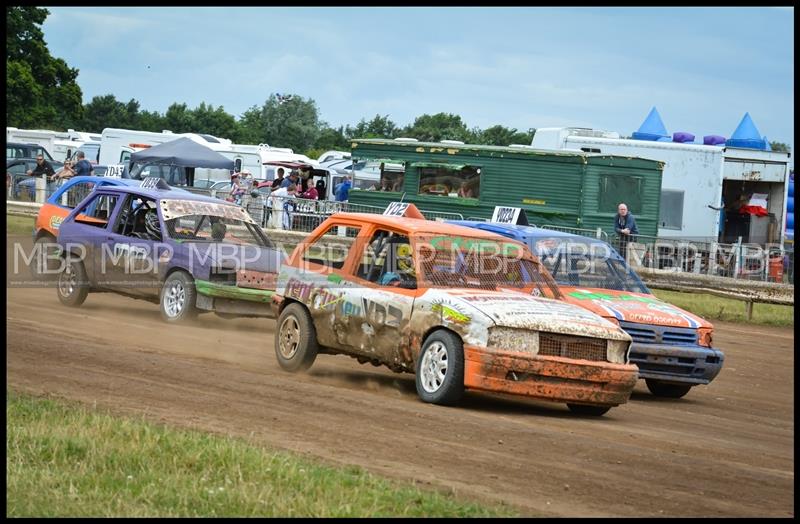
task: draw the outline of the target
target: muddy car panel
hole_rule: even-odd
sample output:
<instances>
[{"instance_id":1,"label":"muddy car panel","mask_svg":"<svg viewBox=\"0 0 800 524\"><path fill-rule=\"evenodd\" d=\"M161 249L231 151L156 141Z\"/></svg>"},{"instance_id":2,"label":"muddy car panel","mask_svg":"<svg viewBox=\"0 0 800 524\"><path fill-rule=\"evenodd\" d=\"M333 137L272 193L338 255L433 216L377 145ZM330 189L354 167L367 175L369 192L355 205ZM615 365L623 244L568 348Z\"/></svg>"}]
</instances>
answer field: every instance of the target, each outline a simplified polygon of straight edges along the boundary
<instances>
[{"instance_id":1,"label":"muddy car panel","mask_svg":"<svg viewBox=\"0 0 800 524\"><path fill-rule=\"evenodd\" d=\"M446 329L460 336L465 348L465 384L468 388L511 393L559 401L612 406L627 402L637 377L637 367L628 363L627 353L631 338L616 325L586 310L559 300L524 293L514 288L487 289L427 287L405 289L379 285L354 276L354 269L364 253L364 246L375 230L390 227L408 236L411 242L422 232L495 239L499 237L423 220L344 213L332 216L298 246L281 269L277 282L275 306L278 310L290 301L305 304L314 322L318 341L325 352L349 354L363 361L384 364L396 371L413 372L425 337L436 329ZM333 225L362 228L342 267L337 269L303 261L302 253ZM574 348L582 348L588 340L599 348L594 359L576 351L573 357L565 344L564 355L539 355L539 335L571 338ZM506 377L513 372L525 380L515 381Z\"/></svg>"}]
</instances>

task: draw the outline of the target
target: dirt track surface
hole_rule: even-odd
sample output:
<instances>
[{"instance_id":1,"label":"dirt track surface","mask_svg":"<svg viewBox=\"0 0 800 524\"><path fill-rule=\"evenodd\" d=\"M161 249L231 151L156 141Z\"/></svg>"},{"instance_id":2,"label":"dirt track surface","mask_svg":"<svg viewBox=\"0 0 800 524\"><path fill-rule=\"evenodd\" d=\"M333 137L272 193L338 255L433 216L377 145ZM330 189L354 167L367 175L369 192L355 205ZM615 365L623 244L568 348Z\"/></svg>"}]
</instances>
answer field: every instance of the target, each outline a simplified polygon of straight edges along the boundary
<instances>
[{"instance_id":1,"label":"dirt track surface","mask_svg":"<svg viewBox=\"0 0 800 524\"><path fill-rule=\"evenodd\" d=\"M163 324L156 305L111 294L90 294L84 306L75 310L60 306L54 289L7 289L7 383L12 389L36 394L47 393L166 423L234 435L253 436L269 445L313 455L332 463L361 465L374 473L417 482L477 500L509 502L526 515L589 516L794 516L793 330L718 323L714 341L727 355L721 375L709 386L699 387L680 400L656 399L640 380L630 402L599 418L576 418L565 405L470 393L459 407L447 408L422 403L416 396L413 377L358 363L349 357L320 355L308 374L292 375L279 369L273 350L274 321L249 319L226 320L208 314L189 327Z\"/></svg>"}]
</instances>

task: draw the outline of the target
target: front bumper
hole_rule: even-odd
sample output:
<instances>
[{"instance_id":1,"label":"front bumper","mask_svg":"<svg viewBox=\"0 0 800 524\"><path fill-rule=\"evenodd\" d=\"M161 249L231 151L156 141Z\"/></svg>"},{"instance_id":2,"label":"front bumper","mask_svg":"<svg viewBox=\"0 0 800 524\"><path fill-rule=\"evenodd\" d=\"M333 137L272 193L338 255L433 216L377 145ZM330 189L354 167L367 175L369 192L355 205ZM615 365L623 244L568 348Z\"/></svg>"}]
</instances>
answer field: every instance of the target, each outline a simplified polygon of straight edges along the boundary
<instances>
[{"instance_id":1,"label":"front bumper","mask_svg":"<svg viewBox=\"0 0 800 524\"><path fill-rule=\"evenodd\" d=\"M464 371L464 383L467 388L492 392L513 394L553 401L608 406L615 406L627 402L638 378L638 368L631 364L621 364L547 356L531 355L464 345L465 366Z\"/></svg>"},{"instance_id":2,"label":"front bumper","mask_svg":"<svg viewBox=\"0 0 800 524\"><path fill-rule=\"evenodd\" d=\"M629 355L631 363L639 366L639 378L657 379L667 382L696 385L709 383L717 376L721 369L724 361L724 354L720 351L715 349L697 345L683 346L634 342L631 346Z\"/></svg>"}]
</instances>

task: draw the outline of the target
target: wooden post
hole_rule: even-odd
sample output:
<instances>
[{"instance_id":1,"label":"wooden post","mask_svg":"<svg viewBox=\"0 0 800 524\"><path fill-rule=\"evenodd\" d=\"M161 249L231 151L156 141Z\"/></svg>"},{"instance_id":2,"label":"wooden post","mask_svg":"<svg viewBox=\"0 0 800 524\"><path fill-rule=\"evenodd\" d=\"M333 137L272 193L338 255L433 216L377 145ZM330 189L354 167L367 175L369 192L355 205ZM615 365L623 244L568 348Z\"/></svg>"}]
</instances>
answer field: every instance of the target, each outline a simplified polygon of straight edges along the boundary
<instances>
[{"instance_id":1,"label":"wooden post","mask_svg":"<svg viewBox=\"0 0 800 524\"><path fill-rule=\"evenodd\" d=\"M746 319L751 322L752 318L753 306L753 301L749 300L748 299L745 303L746 307Z\"/></svg>"}]
</instances>

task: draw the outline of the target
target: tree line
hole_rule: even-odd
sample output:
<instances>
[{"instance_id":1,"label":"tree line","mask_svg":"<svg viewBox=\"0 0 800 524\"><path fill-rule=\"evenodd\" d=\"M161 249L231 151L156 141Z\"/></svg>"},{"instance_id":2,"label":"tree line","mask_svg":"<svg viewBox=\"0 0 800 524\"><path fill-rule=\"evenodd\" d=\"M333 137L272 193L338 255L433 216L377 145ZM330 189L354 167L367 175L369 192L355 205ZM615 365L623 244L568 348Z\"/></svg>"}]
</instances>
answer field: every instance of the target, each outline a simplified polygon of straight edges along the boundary
<instances>
[{"instance_id":1,"label":"tree line","mask_svg":"<svg viewBox=\"0 0 800 524\"><path fill-rule=\"evenodd\" d=\"M265 143L280 147L288 147L313 157L328 149L349 149L351 138L386 138L409 137L422 141L459 140L466 143L505 146L512 144L531 144L535 128L521 131L498 124L485 129L468 126L459 115L447 113L423 114L406 126L400 126L385 115L378 114L369 120L362 118L357 124L334 127L321 120L316 102L310 97L269 95L263 104L250 106L238 119L219 106L203 103L192 109L184 103L173 103L163 112L143 110L137 100L120 101L112 94L96 96L87 104L82 104L82 91L77 83L78 69L69 67L64 60L50 55L41 27L49 13L47 9L29 6L7 7L7 125L12 127L63 130L70 128L97 133L108 127L160 132L167 129L176 133L192 132L209 134L231 140L235 143L254 144ZM789 147L779 142L770 142L774 151L786 151Z\"/></svg>"}]
</instances>

